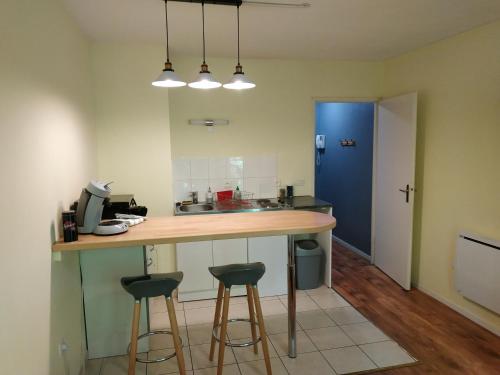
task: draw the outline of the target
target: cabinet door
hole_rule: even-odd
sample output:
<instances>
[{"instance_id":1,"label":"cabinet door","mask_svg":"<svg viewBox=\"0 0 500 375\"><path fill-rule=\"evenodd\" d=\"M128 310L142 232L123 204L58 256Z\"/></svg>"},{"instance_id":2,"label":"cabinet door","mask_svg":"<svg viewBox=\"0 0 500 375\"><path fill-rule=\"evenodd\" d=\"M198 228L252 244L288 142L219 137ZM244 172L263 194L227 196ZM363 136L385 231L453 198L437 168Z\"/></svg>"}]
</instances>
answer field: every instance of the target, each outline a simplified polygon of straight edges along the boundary
<instances>
[{"instance_id":1,"label":"cabinet door","mask_svg":"<svg viewBox=\"0 0 500 375\"><path fill-rule=\"evenodd\" d=\"M217 240L213 240L213 262L214 266L224 265L228 264L239 263L247 263L248 256L247 255L247 238L235 238L237 239Z\"/></svg>"},{"instance_id":2,"label":"cabinet door","mask_svg":"<svg viewBox=\"0 0 500 375\"><path fill-rule=\"evenodd\" d=\"M287 293L287 236L273 236L271 237L257 237L248 239L248 254L249 262L263 262L266 267L266 272L258 285L260 296L282 295Z\"/></svg>"},{"instance_id":3,"label":"cabinet door","mask_svg":"<svg viewBox=\"0 0 500 375\"><path fill-rule=\"evenodd\" d=\"M213 265L212 248L212 241L200 241L198 242L180 243L176 245L177 265L177 269L183 272L184 276L183 280L179 286L179 292L183 292L200 291L213 289L213 279L207 268Z\"/></svg>"}]
</instances>

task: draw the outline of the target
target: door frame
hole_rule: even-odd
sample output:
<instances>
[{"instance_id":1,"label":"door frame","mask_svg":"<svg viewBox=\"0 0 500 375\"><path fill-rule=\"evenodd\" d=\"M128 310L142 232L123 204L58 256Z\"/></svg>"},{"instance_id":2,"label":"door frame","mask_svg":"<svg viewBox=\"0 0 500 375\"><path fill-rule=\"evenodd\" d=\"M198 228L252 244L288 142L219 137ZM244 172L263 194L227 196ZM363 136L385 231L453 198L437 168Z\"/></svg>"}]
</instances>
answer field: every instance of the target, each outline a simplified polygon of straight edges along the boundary
<instances>
[{"instance_id":1,"label":"door frame","mask_svg":"<svg viewBox=\"0 0 500 375\"><path fill-rule=\"evenodd\" d=\"M374 264L375 256L375 235L374 231L375 227L375 199L376 177L376 162L378 142L377 143L378 125L378 103L385 98L382 97L313 97L313 125L313 134L312 138L314 142L315 137L316 121L317 116L316 111L316 103L370 103L374 104L373 132L372 173L372 196L371 203L372 207L371 214L371 249L370 256L365 258L370 259L370 264ZM316 149L313 141L313 160L315 164L316 158ZM313 191L315 191L315 185L316 181L313 175Z\"/></svg>"}]
</instances>

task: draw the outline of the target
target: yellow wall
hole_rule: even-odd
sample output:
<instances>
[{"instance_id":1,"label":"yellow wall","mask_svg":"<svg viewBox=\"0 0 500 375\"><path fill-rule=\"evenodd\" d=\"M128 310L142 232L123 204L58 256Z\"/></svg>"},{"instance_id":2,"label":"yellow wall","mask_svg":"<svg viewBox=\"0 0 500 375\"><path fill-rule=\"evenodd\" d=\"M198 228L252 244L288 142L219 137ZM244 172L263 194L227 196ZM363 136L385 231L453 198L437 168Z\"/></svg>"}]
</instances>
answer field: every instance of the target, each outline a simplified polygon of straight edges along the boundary
<instances>
[{"instance_id":1,"label":"yellow wall","mask_svg":"<svg viewBox=\"0 0 500 375\"><path fill-rule=\"evenodd\" d=\"M171 215L173 210L171 175L170 136L168 90L153 87L150 82L158 75L162 68L163 48L159 46L141 46L125 44L103 44L93 44L92 51L92 65L96 108L98 176L102 180L115 182L111 186L113 194L134 193L137 203L148 207L148 216L158 216ZM169 250L159 252L161 271L173 270L175 263ZM169 246L157 246L158 249L169 249Z\"/></svg>"},{"instance_id":2,"label":"yellow wall","mask_svg":"<svg viewBox=\"0 0 500 375\"><path fill-rule=\"evenodd\" d=\"M169 95L172 145L172 158L199 156L246 156L272 153L278 155L278 178L283 186L304 179L305 185L296 187L296 194L314 194L314 97L348 98L359 97L378 97L381 92L382 63L301 61L281 60L244 60L245 72L258 84L255 89L240 92L223 89L205 91L186 88L171 90ZM227 82L234 71L235 59L218 59L210 58L208 62L214 75L223 82ZM200 62L199 58L175 58L176 72L188 81L195 78ZM188 119L220 118L229 120L231 125L216 127L211 131L205 127L188 125Z\"/></svg>"},{"instance_id":3,"label":"yellow wall","mask_svg":"<svg viewBox=\"0 0 500 375\"><path fill-rule=\"evenodd\" d=\"M0 221L1 242L0 281L0 333L0 374L54 375L79 372L82 356L82 312L78 254L63 255L62 263L51 261L51 244L60 232L60 214L76 198L95 170L93 113L91 99L89 50L87 42L57 0L32 1L20 0L1 0L0 5L0 167L1 172L0 195L4 212ZM57 346L64 337L70 349L63 359L59 356Z\"/></svg>"},{"instance_id":4,"label":"yellow wall","mask_svg":"<svg viewBox=\"0 0 500 375\"><path fill-rule=\"evenodd\" d=\"M417 166L417 184L414 244L414 281L418 287L483 320L496 331L500 333L500 317L461 297L455 290L453 280L453 266L456 239L459 231L464 230L499 240L500 234L500 21L454 37L385 62L384 92L388 96L411 91L419 91Z\"/></svg>"}]
</instances>

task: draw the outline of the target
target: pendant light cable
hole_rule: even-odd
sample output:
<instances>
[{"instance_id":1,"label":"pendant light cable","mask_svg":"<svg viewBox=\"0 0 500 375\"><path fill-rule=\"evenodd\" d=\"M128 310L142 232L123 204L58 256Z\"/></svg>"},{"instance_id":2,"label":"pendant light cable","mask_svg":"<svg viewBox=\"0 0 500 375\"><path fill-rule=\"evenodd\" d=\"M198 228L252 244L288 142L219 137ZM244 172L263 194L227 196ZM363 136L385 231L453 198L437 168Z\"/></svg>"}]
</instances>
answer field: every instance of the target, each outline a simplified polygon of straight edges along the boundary
<instances>
[{"instance_id":1,"label":"pendant light cable","mask_svg":"<svg viewBox=\"0 0 500 375\"><path fill-rule=\"evenodd\" d=\"M237 44L238 52L237 50L238 58L238 65L240 65L240 16L239 12L240 6L239 4L237 7Z\"/></svg>"},{"instance_id":2,"label":"pendant light cable","mask_svg":"<svg viewBox=\"0 0 500 375\"><path fill-rule=\"evenodd\" d=\"M205 57L205 24L204 7L204 1L202 1L202 26L203 44L203 64L206 64Z\"/></svg>"},{"instance_id":3,"label":"pendant light cable","mask_svg":"<svg viewBox=\"0 0 500 375\"><path fill-rule=\"evenodd\" d=\"M169 56L169 35L168 28L169 30L168 23L168 8L167 4L168 0L165 0L165 14L166 32L166 51L167 63L170 63Z\"/></svg>"}]
</instances>

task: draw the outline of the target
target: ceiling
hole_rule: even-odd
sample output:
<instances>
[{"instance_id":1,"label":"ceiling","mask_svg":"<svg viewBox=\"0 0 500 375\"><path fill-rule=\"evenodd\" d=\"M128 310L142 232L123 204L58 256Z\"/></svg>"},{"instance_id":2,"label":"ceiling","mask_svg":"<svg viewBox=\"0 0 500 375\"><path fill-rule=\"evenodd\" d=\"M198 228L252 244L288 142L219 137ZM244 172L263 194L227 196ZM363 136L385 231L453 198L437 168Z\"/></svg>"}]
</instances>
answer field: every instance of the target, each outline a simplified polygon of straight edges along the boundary
<instances>
[{"instance_id":1,"label":"ceiling","mask_svg":"<svg viewBox=\"0 0 500 375\"><path fill-rule=\"evenodd\" d=\"M379 60L398 55L478 26L500 19L500 0L273 0L277 2L310 2L311 8L290 8L245 4L241 8L241 40L242 58L319 59L362 60ZM148 43L164 43L164 4L162 0L64 0L69 10L86 34L93 40ZM196 4L169 2L169 24L171 52L181 55L201 55L201 6ZM234 56L236 48L236 11L233 6L205 5L206 22L207 56L227 57Z\"/></svg>"}]
</instances>

